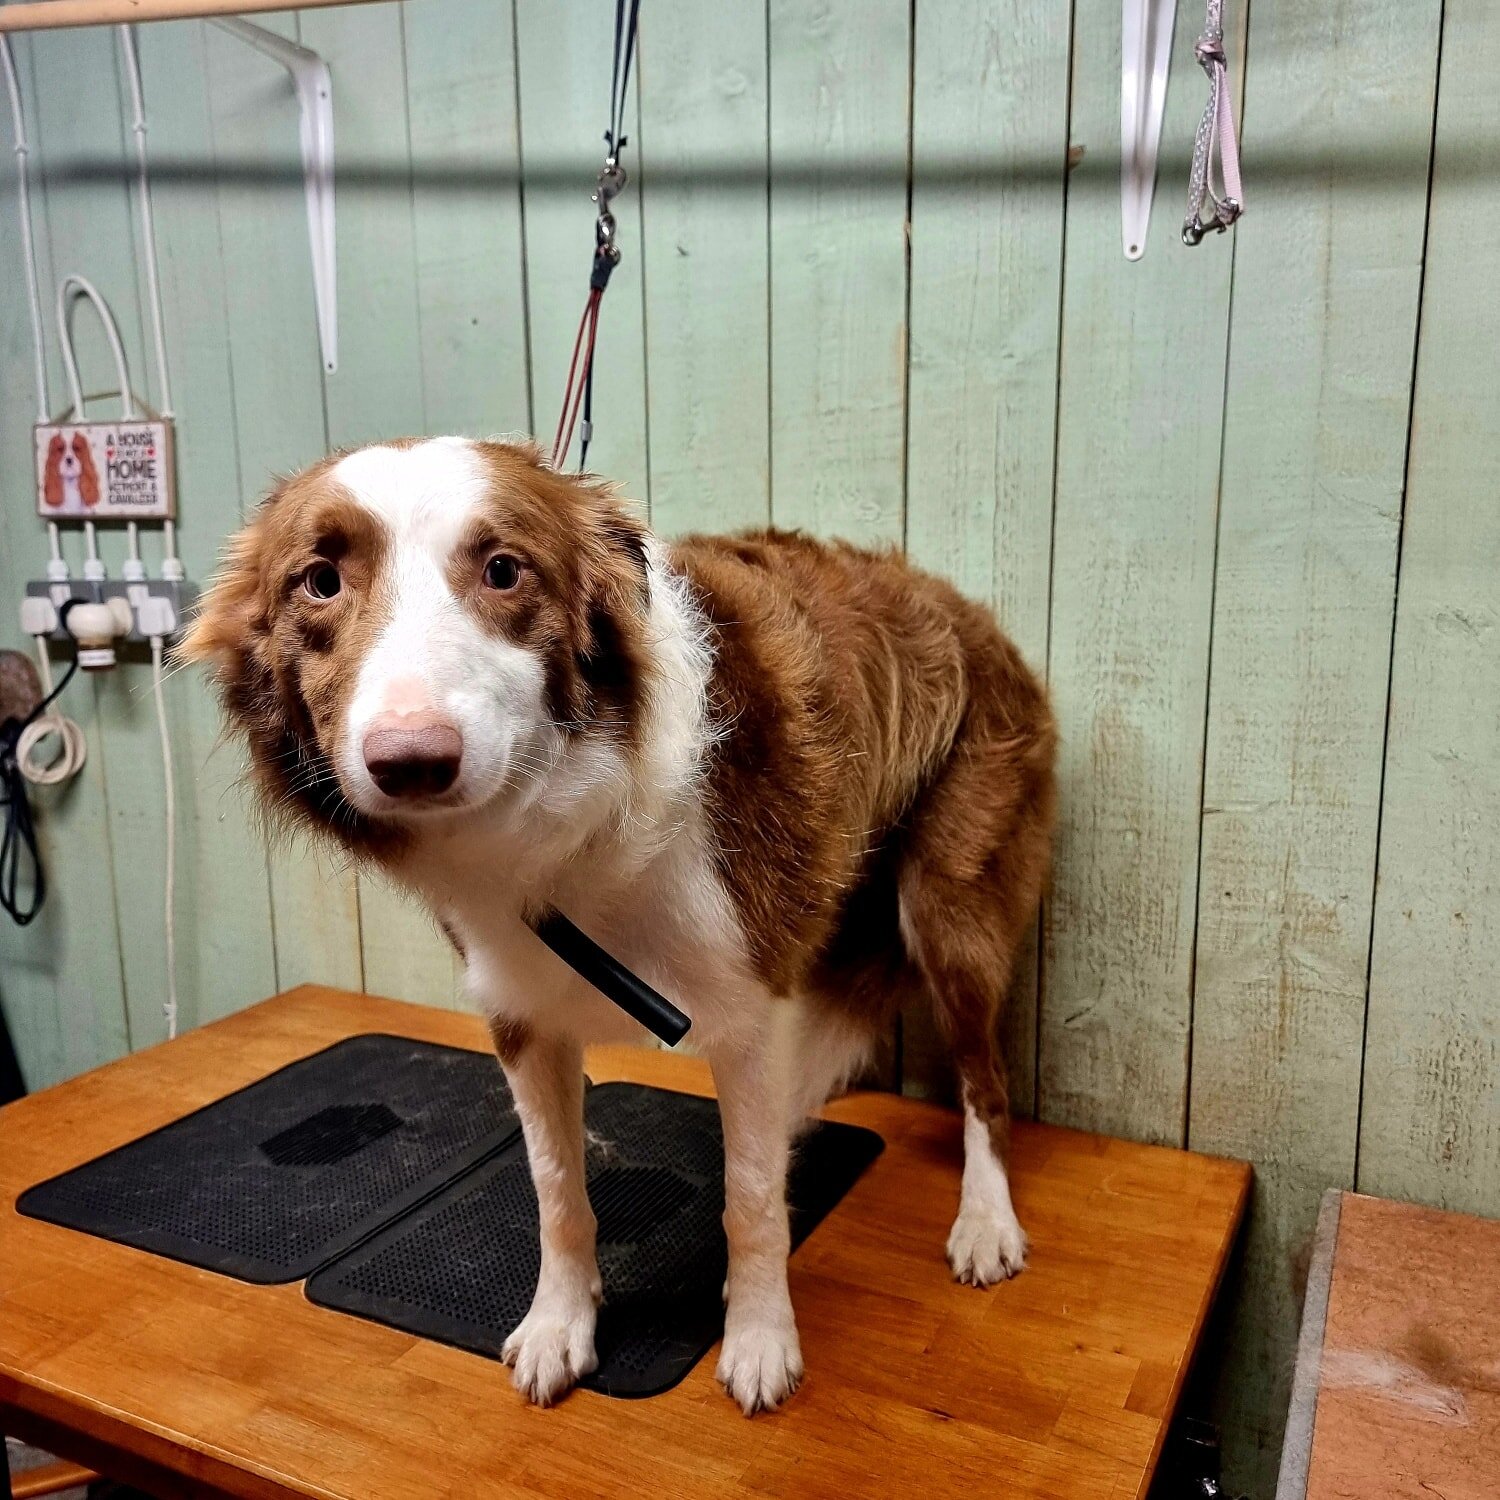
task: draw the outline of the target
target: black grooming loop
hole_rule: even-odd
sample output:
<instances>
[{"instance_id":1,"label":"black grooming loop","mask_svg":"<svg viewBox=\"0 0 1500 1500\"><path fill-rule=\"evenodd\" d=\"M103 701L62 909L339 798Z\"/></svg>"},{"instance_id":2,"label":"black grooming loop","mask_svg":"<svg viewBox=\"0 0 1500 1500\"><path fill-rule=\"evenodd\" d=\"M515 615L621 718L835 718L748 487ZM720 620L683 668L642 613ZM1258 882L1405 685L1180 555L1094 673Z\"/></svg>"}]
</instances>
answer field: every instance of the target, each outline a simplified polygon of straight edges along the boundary
<instances>
[{"instance_id":1,"label":"black grooming loop","mask_svg":"<svg viewBox=\"0 0 1500 1500\"><path fill-rule=\"evenodd\" d=\"M76 654L57 686L23 718L8 718L0 726L0 809L4 816L3 834L0 838L0 905L18 926L27 926L39 913L46 898L46 881L25 781L18 759L18 745L23 732L44 715L70 683L79 666ZM32 874L30 902L22 908L20 893L23 854L30 863ZM59 620L64 627L69 613L81 600L70 599L60 607Z\"/></svg>"},{"instance_id":2,"label":"black grooming loop","mask_svg":"<svg viewBox=\"0 0 1500 1500\"><path fill-rule=\"evenodd\" d=\"M595 227L595 245L587 296L577 332L552 452L552 467L562 468L581 412L580 469L584 469L593 432L592 416L594 360L600 307L609 279L621 256L611 205L628 184L628 176L620 158L628 140L623 128L629 77L634 56L640 0L616 0L614 41L608 125L604 133L606 156L591 199L598 205Z\"/></svg>"}]
</instances>

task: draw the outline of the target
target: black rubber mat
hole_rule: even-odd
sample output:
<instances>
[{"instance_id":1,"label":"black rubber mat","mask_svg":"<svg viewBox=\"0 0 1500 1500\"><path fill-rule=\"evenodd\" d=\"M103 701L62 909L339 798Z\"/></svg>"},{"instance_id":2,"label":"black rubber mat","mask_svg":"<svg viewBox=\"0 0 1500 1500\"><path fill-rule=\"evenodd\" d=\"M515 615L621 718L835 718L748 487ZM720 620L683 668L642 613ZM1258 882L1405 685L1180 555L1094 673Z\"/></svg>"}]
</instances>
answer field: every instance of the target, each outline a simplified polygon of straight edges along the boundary
<instances>
[{"instance_id":1,"label":"black rubber mat","mask_svg":"<svg viewBox=\"0 0 1500 1500\"><path fill-rule=\"evenodd\" d=\"M600 1368L583 1385L616 1396L647 1397L672 1387L685 1375L722 1332L726 1249L723 1232L723 1148L715 1101L628 1084L600 1084L587 1094L589 1192L598 1221L599 1260L605 1291L596 1340ZM304 1288L311 1301L493 1357L529 1307L539 1268L537 1206L522 1144L519 1140L313 1276ZM884 1147L878 1134L848 1125L821 1124L798 1144L789 1186L794 1247L834 1207Z\"/></svg>"},{"instance_id":2,"label":"black rubber mat","mask_svg":"<svg viewBox=\"0 0 1500 1500\"><path fill-rule=\"evenodd\" d=\"M344 1040L108 1154L27 1190L16 1204L22 1213L252 1282L297 1281L513 1138L519 1129L502 1074L494 1055L373 1033Z\"/></svg>"}]
</instances>

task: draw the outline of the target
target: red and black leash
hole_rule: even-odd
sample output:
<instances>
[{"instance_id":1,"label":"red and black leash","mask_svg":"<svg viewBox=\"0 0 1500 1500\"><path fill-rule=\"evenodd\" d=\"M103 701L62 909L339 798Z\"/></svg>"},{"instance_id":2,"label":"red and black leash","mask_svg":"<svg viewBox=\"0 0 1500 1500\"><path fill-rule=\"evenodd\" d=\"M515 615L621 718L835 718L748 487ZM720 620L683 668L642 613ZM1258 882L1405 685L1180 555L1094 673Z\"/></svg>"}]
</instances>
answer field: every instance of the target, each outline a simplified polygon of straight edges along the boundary
<instances>
[{"instance_id":1,"label":"red and black leash","mask_svg":"<svg viewBox=\"0 0 1500 1500\"><path fill-rule=\"evenodd\" d=\"M610 205L629 181L619 158L628 140L622 130L627 88L634 51L640 0L616 0L615 34L609 124L604 136L607 153L592 199L598 206L589 290L576 336L551 457L552 468L563 467L581 416L580 470L585 466L592 434L593 374L600 308L612 271L621 259ZM533 928L551 950L600 992L671 1047L681 1040L691 1025L689 1017L580 930L562 912L546 912Z\"/></svg>"},{"instance_id":2,"label":"red and black leash","mask_svg":"<svg viewBox=\"0 0 1500 1500\"><path fill-rule=\"evenodd\" d=\"M607 151L592 199L598 206L595 229L595 247L587 297L578 328L552 451L552 467L559 470L565 461L581 416L580 468L584 468L593 432L593 377L600 308L611 275L620 258L616 223L610 206L629 180L620 158L628 140L623 129L629 76L634 56L640 0L616 0L615 30L609 122L604 135Z\"/></svg>"}]
</instances>

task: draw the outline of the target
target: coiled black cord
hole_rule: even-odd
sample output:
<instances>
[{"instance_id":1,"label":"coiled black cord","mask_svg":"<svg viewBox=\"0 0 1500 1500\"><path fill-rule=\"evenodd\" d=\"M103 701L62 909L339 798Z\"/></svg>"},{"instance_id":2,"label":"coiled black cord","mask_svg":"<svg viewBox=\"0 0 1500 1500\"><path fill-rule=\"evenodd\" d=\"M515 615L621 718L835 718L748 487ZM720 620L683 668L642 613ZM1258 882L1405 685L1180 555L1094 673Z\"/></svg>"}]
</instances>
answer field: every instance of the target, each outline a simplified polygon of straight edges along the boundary
<instances>
[{"instance_id":1,"label":"coiled black cord","mask_svg":"<svg viewBox=\"0 0 1500 1500\"><path fill-rule=\"evenodd\" d=\"M24 718L8 718L0 726L0 811L5 821L0 839L0 905L18 926L26 926L38 915L45 901L46 883L25 779L16 753L22 733L45 713L66 688L80 666L76 654L56 687ZM29 860L32 874L30 900L23 909L20 896L23 861ZM80 600L70 599L60 607L59 622L65 626L68 614Z\"/></svg>"}]
</instances>

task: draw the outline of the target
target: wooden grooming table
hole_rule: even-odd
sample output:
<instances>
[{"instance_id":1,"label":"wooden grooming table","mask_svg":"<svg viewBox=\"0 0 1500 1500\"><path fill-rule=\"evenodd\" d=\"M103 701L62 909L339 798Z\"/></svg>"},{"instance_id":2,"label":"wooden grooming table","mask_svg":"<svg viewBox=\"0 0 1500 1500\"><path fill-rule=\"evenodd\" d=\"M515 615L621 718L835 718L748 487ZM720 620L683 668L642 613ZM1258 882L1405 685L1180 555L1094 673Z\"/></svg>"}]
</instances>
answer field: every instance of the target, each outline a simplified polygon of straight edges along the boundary
<instances>
[{"instance_id":1,"label":"wooden grooming table","mask_svg":"<svg viewBox=\"0 0 1500 1500\"><path fill-rule=\"evenodd\" d=\"M983 1293L951 1282L942 1250L957 1203L961 1148L958 1116L932 1105L871 1092L830 1105L828 1117L872 1127L887 1150L792 1259L792 1282L808 1376L783 1411L747 1421L717 1388L711 1352L678 1387L656 1398L628 1402L577 1391L546 1412L523 1404L499 1363L311 1305L297 1286L254 1286L15 1214L19 1192L349 1035L376 1030L483 1050L487 1040L476 1018L308 986L0 1110L0 1428L162 1495L394 1500L614 1496L944 1496L1119 1500L1143 1495L1246 1201L1246 1165L1021 1122L1015 1130L1014 1198L1032 1239L1031 1266L1019 1279ZM708 1069L695 1059L616 1047L590 1053L589 1075L709 1093Z\"/></svg>"},{"instance_id":2,"label":"wooden grooming table","mask_svg":"<svg viewBox=\"0 0 1500 1500\"><path fill-rule=\"evenodd\" d=\"M1500 1222L1333 1190L1322 1200L1276 1500L1494 1500L1500 1490Z\"/></svg>"}]
</instances>

